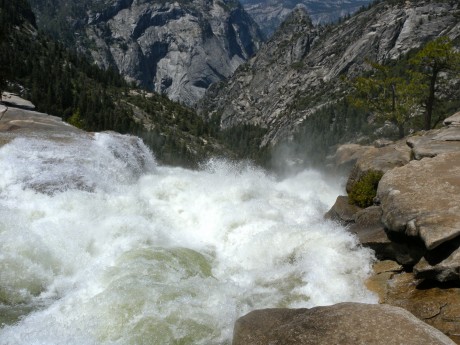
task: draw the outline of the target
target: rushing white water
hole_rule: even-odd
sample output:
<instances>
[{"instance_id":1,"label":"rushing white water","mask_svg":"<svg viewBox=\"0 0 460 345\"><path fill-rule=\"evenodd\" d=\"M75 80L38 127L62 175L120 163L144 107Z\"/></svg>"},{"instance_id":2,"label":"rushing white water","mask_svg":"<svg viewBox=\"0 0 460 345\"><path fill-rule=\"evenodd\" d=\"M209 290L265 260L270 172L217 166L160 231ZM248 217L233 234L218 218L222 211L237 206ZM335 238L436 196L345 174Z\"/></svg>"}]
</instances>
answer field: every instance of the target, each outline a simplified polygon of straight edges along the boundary
<instances>
[{"instance_id":1,"label":"rushing white water","mask_svg":"<svg viewBox=\"0 0 460 345\"><path fill-rule=\"evenodd\" d=\"M157 166L146 148L134 138L111 134L97 134L94 139L76 139L71 143L33 139L17 139L0 149L0 321L5 323L0 330L0 344L230 344L234 320L253 309L268 307L308 307L346 301L375 302L375 297L366 290L363 283L370 270L372 256L370 252L357 246L355 239L340 226L323 220L322 216L339 192L338 187L325 182L319 172L307 171L282 181L277 180L258 169L219 161L211 162L200 171Z\"/></svg>"}]
</instances>

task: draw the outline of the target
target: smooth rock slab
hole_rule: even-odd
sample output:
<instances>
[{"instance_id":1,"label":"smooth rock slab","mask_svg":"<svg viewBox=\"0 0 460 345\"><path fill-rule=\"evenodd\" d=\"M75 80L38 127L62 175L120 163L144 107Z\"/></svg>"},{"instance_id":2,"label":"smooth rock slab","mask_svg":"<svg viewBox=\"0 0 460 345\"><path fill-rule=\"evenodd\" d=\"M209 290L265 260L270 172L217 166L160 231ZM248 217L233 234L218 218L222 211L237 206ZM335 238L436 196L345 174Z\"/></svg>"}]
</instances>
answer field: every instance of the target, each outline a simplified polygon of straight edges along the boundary
<instances>
[{"instance_id":1,"label":"smooth rock slab","mask_svg":"<svg viewBox=\"0 0 460 345\"><path fill-rule=\"evenodd\" d=\"M405 166L394 169L386 173L381 180L378 187L377 196L380 201L383 212L382 221L390 231L402 232L409 236L417 236L422 239L427 249L431 250L443 243L460 235L460 152L439 155L434 158L411 162Z\"/></svg>"},{"instance_id":2,"label":"smooth rock slab","mask_svg":"<svg viewBox=\"0 0 460 345\"><path fill-rule=\"evenodd\" d=\"M69 136L74 135L89 136L89 133L83 131L62 121L62 119L58 117L34 111L12 107L8 107L4 114L0 120L0 137L7 141L7 138L13 139L18 136L24 137L25 136Z\"/></svg>"},{"instance_id":3,"label":"smooth rock slab","mask_svg":"<svg viewBox=\"0 0 460 345\"><path fill-rule=\"evenodd\" d=\"M423 322L404 309L387 305L373 305L354 303L342 303L331 306L306 309L274 309L256 310L237 320L234 330L233 345L329 345L333 344L348 345L388 345L455 344L451 339L436 329Z\"/></svg>"},{"instance_id":4,"label":"smooth rock slab","mask_svg":"<svg viewBox=\"0 0 460 345\"><path fill-rule=\"evenodd\" d=\"M418 318L446 334L459 345L460 343L460 288L453 286L446 285L434 286L427 286L418 279L411 273L401 272L395 263L392 270L389 264L385 265L390 269L383 270L379 267L382 263L376 263L374 267L375 274L368 280L367 285L370 290L379 294L379 302L403 308L409 311Z\"/></svg>"},{"instance_id":5,"label":"smooth rock slab","mask_svg":"<svg viewBox=\"0 0 460 345\"><path fill-rule=\"evenodd\" d=\"M415 135L407 139L407 143L412 149L413 155L415 159L419 160L426 157L434 157L443 153L456 152L460 152L460 127L451 125L447 128L437 129L439 130L433 130L426 132L422 135ZM453 123L454 119L447 122L449 123Z\"/></svg>"},{"instance_id":6,"label":"smooth rock slab","mask_svg":"<svg viewBox=\"0 0 460 345\"><path fill-rule=\"evenodd\" d=\"M350 174L347 182L346 189L348 193L352 190L354 184L370 171L375 171L384 173L396 167L402 166L408 163L411 159L411 150L404 141L399 141L394 144L378 148L371 148L367 150L359 157Z\"/></svg>"},{"instance_id":7,"label":"smooth rock slab","mask_svg":"<svg viewBox=\"0 0 460 345\"><path fill-rule=\"evenodd\" d=\"M449 117L444 120L443 123L446 126L460 126L460 112L458 112Z\"/></svg>"}]
</instances>

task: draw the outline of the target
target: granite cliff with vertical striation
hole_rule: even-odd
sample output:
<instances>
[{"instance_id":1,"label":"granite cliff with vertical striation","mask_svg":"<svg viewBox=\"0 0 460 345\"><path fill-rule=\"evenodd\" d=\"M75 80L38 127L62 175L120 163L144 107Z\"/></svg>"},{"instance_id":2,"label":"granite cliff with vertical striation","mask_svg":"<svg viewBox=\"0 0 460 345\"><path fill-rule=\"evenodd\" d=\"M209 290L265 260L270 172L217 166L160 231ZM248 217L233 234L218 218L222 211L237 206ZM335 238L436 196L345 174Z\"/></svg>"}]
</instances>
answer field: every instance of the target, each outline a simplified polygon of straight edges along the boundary
<instances>
[{"instance_id":1,"label":"granite cliff with vertical striation","mask_svg":"<svg viewBox=\"0 0 460 345\"><path fill-rule=\"evenodd\" d=\"M236 0L205 0L183 1L108 0L86 1L79 2L66 0L57 0L54 8L45 6L40 0L32 0L32 4L37 15L39 26L48 30L63 38L76 32L73 38L79 48L90 53L98 65L105 68L116 67L126 79L160 93L165 94L171 99L190 105L200 99L209 85L230 76L240 64L244 62L255 53L261 41L261 35L257 26ZM63 21L69 21L70 25L66 28L59 22L52 28L47 22L53 10L61 14Z\"/></svg>"}]
</instances>

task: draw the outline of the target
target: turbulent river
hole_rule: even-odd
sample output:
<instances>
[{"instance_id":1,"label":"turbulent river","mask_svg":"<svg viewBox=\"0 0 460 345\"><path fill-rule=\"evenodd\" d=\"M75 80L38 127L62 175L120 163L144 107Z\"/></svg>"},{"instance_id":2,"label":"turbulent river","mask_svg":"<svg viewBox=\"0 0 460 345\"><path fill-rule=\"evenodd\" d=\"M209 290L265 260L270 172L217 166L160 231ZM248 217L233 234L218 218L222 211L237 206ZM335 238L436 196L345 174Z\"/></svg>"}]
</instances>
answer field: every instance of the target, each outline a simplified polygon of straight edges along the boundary
<instances>
[{"instance_id":1,"label":"turbulent river","mask_svg":"<svg viewBox=\"0 0 460 345\"><path fill-rule=\"evenodd\" d=\"M159 166L145 146L135 138L101 132L92 139L78 138L69 143L64 140L16 139L0 149L0 344L42 345L47 344L231 344L233 324L237 318L256 308L277 307L309 307L347 301L376 302L375 297L363 286L370 269L373 254L357 245L356 239L339 226L322 218L340 192L339 183L328 181L318 172L306 171L282 180L250 166L211 160L198 171Z\"/></svg>"}]
</instances>

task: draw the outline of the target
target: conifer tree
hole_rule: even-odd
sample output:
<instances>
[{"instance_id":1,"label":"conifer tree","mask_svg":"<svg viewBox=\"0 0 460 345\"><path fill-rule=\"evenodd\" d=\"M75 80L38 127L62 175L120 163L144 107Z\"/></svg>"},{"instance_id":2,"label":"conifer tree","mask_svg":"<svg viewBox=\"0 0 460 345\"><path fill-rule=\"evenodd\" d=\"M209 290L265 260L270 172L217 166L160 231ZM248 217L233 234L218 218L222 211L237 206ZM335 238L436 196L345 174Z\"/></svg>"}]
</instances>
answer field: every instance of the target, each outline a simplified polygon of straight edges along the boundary
<instances>
[{"instance_id":1,"label":"conifer tree","mask_svg":"<svg viewBox=\"0 0 460 345\"><path fill-rule=\"evenodd\" d=\"M400 137L404 137L406 125L423 114L423 129L428 130L434 127L444 117L440 115L434 123L432 117L437 105L437 101L443 85L447 85L451 74L458 74L460 70L460 53L455 50L450 39L446 37L442 37L428 43L409 60L409 64L403 68L398 64L385 66L374 62L370 62L372 70L369 76L355 78L352 84L354 91L349 99L357 107L365 107L375 114L382 120L389 121L398 127Z\"/></svg>"},{"instance_id":2,"label":"conifer tree","mask_svg":"<svg viewBox=\"0 0 460 345\"><path fill-rule=\"evenodd\" d=\"M410 60L412 67L419 75L420 80L425 86L425 91L422 99L422 103L425 108L424 123L424 129L429 130L434 126L432 121L433 113L437 100L437 96L441 88L440 85L446 82L450 74L458 74L460 71L460 53L455 51L451 40L447 37L442 37L430 42Z\"/></svg>"}]
</instances>

